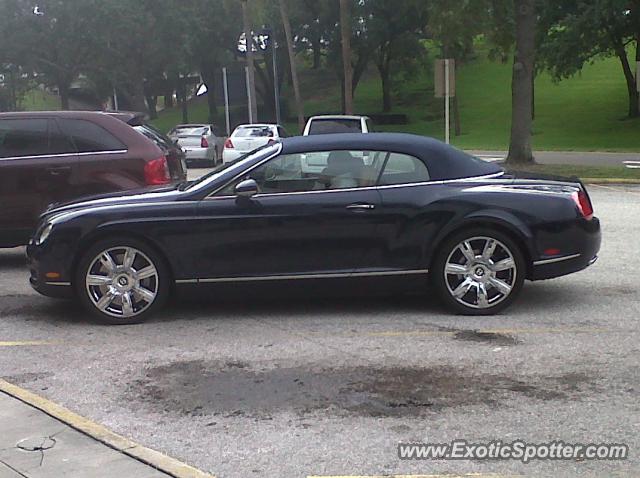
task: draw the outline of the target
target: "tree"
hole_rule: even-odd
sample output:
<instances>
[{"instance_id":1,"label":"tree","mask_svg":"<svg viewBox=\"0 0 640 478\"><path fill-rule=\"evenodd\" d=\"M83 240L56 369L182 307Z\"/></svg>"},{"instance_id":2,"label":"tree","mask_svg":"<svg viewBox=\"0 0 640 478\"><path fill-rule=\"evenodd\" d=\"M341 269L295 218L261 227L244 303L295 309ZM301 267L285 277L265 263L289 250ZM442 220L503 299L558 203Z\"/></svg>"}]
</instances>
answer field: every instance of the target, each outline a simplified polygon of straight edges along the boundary
<instances>
[{"instance_id":1,"label":"tree","mask_svg":"<svg viewBox=\"0 0 640 478\"><path fill-rule=\"evenodd\" d=\"M415 63L415 58L423 58L424 50L421 42L422 34L422 28L426 23L426 3L422 0L405 0L401 2L394 0L367 0L364 4L364 20L368 42L374 51L373 57L381 79L383 94L383 112L389 112L392 107L392 94L394 74L405 71Z\"/></svg>"},{"instance_id":2,"label":"tree","mask_svg":"<svg viewBox=\"0 0 640 478\"><path fill-rule=\"evenodd\" d=\"M552 0L544 0L544 6L541 10L541 26L539 36L541 62L557 81L579 73L585 64L601 56L616 56L620 62L628 91L628 116L632 118L640 117L639 96L637 89L634 68L629 60L627 52L629 46L634 45L636 61L640 61L640 0L564 0L560 2Z\"/></svg>"},{"instance_id":3,"label":"tree","mask_svg":"<svg viewBox=\"0 0 640 478\"><path fill-rule=\"evenodd\" d=\"M351 17L349 0L340 0L340 24L343 66L344 76L344 114L353 114L353 94L352 85L353 79L351 41Z\"/></svg>"},{"instance_id":4,"label":"tree","mask_svg":"<svg viewBox=\"0 0 640 478\"><path fill-rule=\"evenodd\" d=\"M243 29L246 42L246 58L248 73L248 85L249 107L253 121L257 121L257 103L255 83L255 73L253 45L253 32L251 24L251 15L249 3L249 0L240 0L242 5Z\"/></svg>"},{"instance_id":5,"label":"tree","mask_svg":"<svg viewBox=\"0 0 640 478\"><path fill-rule=\"evenodd\" d=\"M299 130L302 131L305 125L304 110L300 92L295 55L290 21L288 13L287 4L287 0L279 0L281 15L286 37L287 48L291 72L292 84L294 92Z\"/></svg>"},{"instance_id":6,"label":"tree","mask_svg":"<svg viewBox=\"0 0 640 478\"><path fill-rule=\"evenodd\" d=\"M479 35L489 31L493 35L501 30L497 26L503 26L502 18L495 27L490 22L492 5L486 0L459 0L453 7L449 0L430 0L428 4L428 26L429 36L439 47L441 57L455 60L456 69L466 61L474 56L474 42ZM460 89L451 100L453 113L455 135L459 136L462 130L459 109L459 101ZM505 4L504 0L494 0L495 3Z\"/></svg>"},{"instance_id":7,"label":"tree","mask_svg":"<svg viewBox=\"0 0 640 478\"><path fill-rule=\"evenodd\" d=\"M515 12L516 39L512 81L512 115L511 138L507 163L530 163L534 162L531 143L532 129L532 106L533 82L535 63L536 11L535 0L515 0Z\"/></svg>"}]
</instances>

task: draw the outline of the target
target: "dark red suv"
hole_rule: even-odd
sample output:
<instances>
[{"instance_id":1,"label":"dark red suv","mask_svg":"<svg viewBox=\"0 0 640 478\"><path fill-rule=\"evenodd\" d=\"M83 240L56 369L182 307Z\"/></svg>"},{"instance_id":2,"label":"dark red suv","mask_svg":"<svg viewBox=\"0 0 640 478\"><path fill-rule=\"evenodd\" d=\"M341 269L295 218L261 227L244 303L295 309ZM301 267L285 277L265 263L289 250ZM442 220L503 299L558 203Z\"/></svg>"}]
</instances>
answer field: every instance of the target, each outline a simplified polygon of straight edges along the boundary
<instances>
[{"instance_id":1,"label":"dark red suv","mask_svg":"<svg viewBox=\"0 0 640 478\"><path fill-rule=\"evenodd\" d=\"M34 230L39 216L50 204L68 201L85 196L134 189L149 186L169 185L186 181L186 170L180 157L172 154L118 118L108 114L93 112L30 112L26 113L0 113L0 247L12 247L26 244Z\"/></svg>"}]
</instances>

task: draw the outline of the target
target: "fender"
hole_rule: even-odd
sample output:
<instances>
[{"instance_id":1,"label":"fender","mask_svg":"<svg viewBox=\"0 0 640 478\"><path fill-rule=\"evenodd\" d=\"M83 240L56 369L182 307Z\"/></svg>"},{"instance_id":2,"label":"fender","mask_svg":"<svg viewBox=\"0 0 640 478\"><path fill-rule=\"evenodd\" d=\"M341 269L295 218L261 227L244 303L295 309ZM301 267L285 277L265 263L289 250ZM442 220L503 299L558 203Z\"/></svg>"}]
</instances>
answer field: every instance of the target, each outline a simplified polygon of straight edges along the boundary
<instances>
[{"instance_id":1,"label":"fender","mask_svg":"<svg viewBox=\"0 0 640 478\"><path fill-rule=\"evenodd\" d=\"M496 209L482 209L470 212L461 218L456 217L443 227L431 245L427 247L425 261L428 267L431 265L435 253L446 238L459 231L470 227L477 226L489 227L493 226L509 234L523 249L524 254L529 266L531 265L532 258L535 257L534 236L530 228L515 215L507 211Z\"/></svg>"}]
</instances>

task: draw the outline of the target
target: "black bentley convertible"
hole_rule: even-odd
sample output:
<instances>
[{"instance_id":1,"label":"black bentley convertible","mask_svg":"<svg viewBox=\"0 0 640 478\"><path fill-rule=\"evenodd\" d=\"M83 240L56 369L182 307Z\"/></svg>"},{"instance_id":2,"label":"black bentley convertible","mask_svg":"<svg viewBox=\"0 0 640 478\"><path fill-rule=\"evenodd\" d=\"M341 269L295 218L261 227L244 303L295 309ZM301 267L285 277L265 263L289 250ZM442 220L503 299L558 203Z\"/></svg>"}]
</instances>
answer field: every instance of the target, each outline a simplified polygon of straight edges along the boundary
<instances>
[{"instance_id":1,"label":"black bentley convertible","mask_svg":"<svg viewBox=\"0 0 640 478\"><path fill-rule=\"evenodd\" d=\"M345 134L287 139L255 151L233 163L222 166L200 179L174 188L137 191L54 206L42 216L40 225L28 248L32 286L44 295L77 298L106 323L140 322L160 308L175 287L199 287L224 282L283 281L375 278L413 281L427 290L428 282L450 309L463 314L494 314L514 301L525 280L549 279L581 270L595 262L600 245L600 226L584 186L576 179L521 177L432 139L404 134Z\"/></svg>"}]
</instances>

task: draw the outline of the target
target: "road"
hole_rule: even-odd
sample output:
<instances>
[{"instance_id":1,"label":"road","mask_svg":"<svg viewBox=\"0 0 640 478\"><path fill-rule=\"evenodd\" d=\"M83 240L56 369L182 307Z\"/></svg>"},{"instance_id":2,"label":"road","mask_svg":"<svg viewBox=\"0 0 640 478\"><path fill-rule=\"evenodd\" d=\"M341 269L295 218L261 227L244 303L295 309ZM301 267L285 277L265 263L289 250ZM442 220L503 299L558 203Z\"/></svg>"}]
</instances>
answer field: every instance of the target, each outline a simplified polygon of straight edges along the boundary
<instances>
[{"instance_id":1,"label":"road","mask_svg":"<svg viewBox=\"0 0 640 478\"><path fill-rule=\"evenodd\" d=\"M176 301L152 322L123 328L94 325L76 305L40 297L29 289L22 249L0 251L0 377L43 396L136 441L221 477L305 477L309 475L363 475L461 473L523 474L533 476L640 476L639 438L640 346L638 285L640 188L591 186L596 211L603 221L604 241L600 260L589 270L558 280L527 284L518 302L501 317L466 318L450 315L428 296L382 296L360 290L359 298L320 293L310 284L307 298L286 290L265 298L247 288L238 299L212 293L206 301ZM474 442L503 440L628 443L631 451L628 461L536 461L527 465L514 461L400 461L397 457L397 442L444 442L458 438Z\"/></svg>"},{"instance_id":2,"label":"road","mask_svg":"<svg viewBox=\"0 0 640 478\"><path fill-rule=\"evenodd\" d=\"M534 153L536 162L543 164L558 164L571 165L594 166L622 166L635 169L640 168L640 153L618 153L596 152L552 152L538 151ZM505 160L507 156L507 152L503 151L469 151L470 153L490 161L501 161Z\"/></svg>"}]
</instances>

